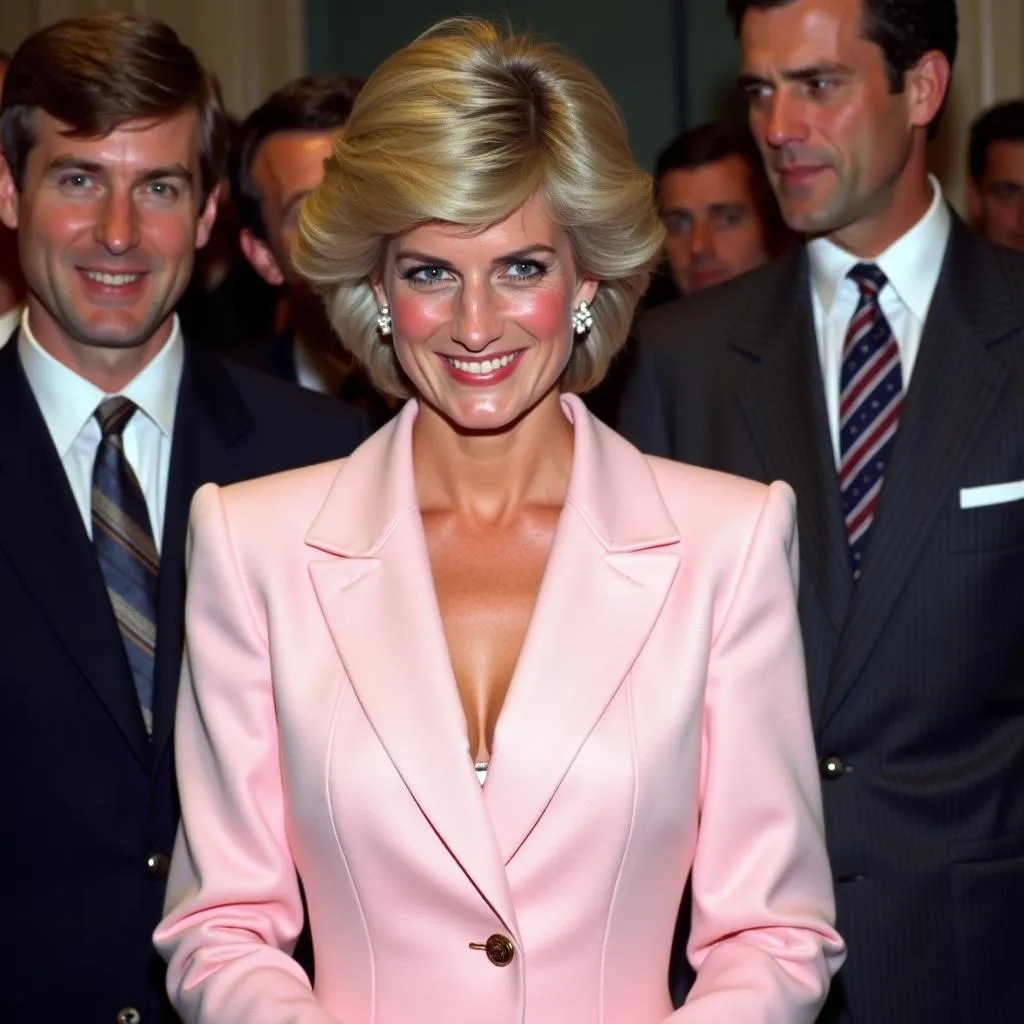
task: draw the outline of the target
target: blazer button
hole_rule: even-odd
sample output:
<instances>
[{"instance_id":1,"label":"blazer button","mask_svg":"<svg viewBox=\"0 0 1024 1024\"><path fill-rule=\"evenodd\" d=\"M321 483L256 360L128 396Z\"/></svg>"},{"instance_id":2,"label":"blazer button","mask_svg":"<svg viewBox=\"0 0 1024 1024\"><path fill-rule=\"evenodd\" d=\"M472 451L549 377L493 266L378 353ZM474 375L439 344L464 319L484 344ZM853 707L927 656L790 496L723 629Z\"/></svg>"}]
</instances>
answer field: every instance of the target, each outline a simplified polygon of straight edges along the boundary
<instances>
[{"instance_id":1,"label":"blazer button","mask_svg":"<svg viewBox=\"0 0 1024 1024\"><path fill-rule=\"evenodd\" d=\"M147 869L150 875L154 879L163 879L167 877L169 871L170 861L169 857L163 854L153 854L147 858Z\"/></svg>"},{"instance_id":2,"label":"blazer button","mask_svg":"<svg viewBox=\"0 0 1024 1024\"><path fill-rule=\"evenodd\" d=\"M141 1024L141 1016L139 1012L136 1008L130 1006L122 1009L117 1013L116 1020L117 1024Z\"/></svg>"},{"instance_id":3,"label":"blazer button","mask_svg":"<svg viewBox=\"0 0 1024 1024\"><path fill-rule=\"evenodd\" d=\"M468 948L480 950L484 950L489 960L493 965L503 967L511 963L515 954L515 948L512 942L507 936L500 934L492 934L485 943L470 943Z\"/></svg>"},{"instance_id":4,"label":"blazer button","mask_svg":"<svg viewBox=\"0 0 1024 1024\"><path fill-rule=\"evenodd\" d=\"M819 767L822 778L827 781L833 781L838 779L845 773L845 767L843 762L838 756L832 755L821 759Z\"/></svg>"}]
</instances>

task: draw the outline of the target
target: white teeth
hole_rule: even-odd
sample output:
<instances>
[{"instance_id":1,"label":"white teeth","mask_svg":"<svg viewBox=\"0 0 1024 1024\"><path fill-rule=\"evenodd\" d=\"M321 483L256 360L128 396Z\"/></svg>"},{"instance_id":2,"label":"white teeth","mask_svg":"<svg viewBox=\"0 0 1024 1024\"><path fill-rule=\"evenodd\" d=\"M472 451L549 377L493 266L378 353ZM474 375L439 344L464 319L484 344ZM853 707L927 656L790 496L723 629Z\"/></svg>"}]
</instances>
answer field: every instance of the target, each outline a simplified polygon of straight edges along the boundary
<instances>
[{"instance_id":1,"label":"white teeth","mask_svg":"<svg viewBox=\"0 0 1024 1024\"><path fill-rule=\"evenodd\" d=\"M506 366L515 358L515 354L508 354L499 358L472 362L451 357L445 357L451 365L463 372L480 375L486 375Z\"/></svg>"},{"instance_id":2,"label":"white teeth","mask_svg":"<svg viewBox=\"0 0 1024 1024\"><path fill-rule=\"evenodd\" d=\"M90 271L84 271L86 277L98 283L108 286L122 286L136 282L143 275L139 274L113 274Z\"/></svg>"}]
</instances>

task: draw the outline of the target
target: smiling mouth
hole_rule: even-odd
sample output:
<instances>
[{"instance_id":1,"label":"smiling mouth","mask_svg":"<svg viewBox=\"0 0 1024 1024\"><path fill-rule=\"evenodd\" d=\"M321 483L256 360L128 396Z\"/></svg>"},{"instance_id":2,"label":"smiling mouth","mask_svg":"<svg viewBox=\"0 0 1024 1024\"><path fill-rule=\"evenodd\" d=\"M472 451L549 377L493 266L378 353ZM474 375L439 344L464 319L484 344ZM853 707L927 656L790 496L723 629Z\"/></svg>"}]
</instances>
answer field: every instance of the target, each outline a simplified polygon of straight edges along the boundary
<instances>
[{"instance_id":1,"label":"smiling mouth","mask_svg":"<svg viewBox=\"0 0 1024 1024\"><path fill-rule=\"evenodd\" d=\"M513 352L489 359L483 360L466 360L444 355L442 357L449 365L463 373L479 376L485 376L496 372L508 366L519 356L521 352Z\"/></svg>"},{"instance_id":2,"label":"smiling mouth","mask_svg":"<svg viewBox=\"0 0 1024 1024\"><path fill-rule=\"evenodd\" d=\"M135 284L145 275L141 272L131 273L112 273L82 269L81 273L89 280L97 284L109 287L122 287Z\"/></svg>"}]
</instances>

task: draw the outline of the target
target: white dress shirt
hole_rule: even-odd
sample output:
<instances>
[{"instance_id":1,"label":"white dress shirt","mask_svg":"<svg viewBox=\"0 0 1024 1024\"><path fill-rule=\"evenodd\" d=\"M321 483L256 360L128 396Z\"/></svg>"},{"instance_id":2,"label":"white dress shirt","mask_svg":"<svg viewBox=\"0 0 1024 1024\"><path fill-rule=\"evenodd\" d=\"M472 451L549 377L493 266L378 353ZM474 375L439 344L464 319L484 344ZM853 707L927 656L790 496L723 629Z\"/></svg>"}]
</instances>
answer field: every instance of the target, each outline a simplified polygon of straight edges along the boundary
<instances>
[{"instance_id":1,"label":"white dress shirt","mask_svg":"<svg viewBox=\"0 0 1024 1024\"><path fill-rule=\"evenodd\" d=\"M101 430L94 414L101 402L111 397L45 352L32 335L27 310L23 317L18 342L18 356L63 465L88 534L92 537L91 496L93 467L101 439ZM176 314L170 336L158 355L118 394L133 401L138 408L123 430L124 453L139 482L147 504L157 551L161 546L175 414L184 361L184 346Z\"/></svg>"},{"instance_id":2,"label":"white dress shirt","mask_svg":"<svg viewBox=\"0 0 1024 1024\"><path fill-rule=\"evenodd\" d=\"M939 277L951 226L951 216L937 179L930 177L934 197L928 211L916 224L873 261L886 276L887 282L879 296L881 308L894 334L900 353L904 393L908 388L919 348L924 324ZM818 238L808 244L813 314L825 393L826 409L836 465L840 463L839 432L839 403L842 354L846 333L860 298L859 288L846 274L861 260L826 238Z\"/></svg>"},{"instance_id":3,"label":"white dress shirt","mask_svg":"<svg viewBox=\"0 0 1024 1024\"><path fill-rule=\"evenodd\" d=\"M22 308L20 305L0 314L0 349L4 346L20 323L22 315Z\"/></svg>"}]
</instances>

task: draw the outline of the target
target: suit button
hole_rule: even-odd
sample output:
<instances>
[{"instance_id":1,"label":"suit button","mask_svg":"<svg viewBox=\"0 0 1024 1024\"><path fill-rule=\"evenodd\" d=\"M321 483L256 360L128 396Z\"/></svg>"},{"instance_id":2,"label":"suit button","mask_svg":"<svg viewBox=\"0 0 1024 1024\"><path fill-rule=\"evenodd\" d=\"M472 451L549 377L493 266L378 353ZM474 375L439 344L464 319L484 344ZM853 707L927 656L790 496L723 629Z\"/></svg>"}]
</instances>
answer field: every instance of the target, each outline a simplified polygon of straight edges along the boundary
<instances>
[{"instance_id":1,"label":"suit button","mask_svg":"<svg viewBox=\"0 0 1024 1024\"><path fill-rule=\"evenodd\" d=\"M151 877L155 879L163 879L167 877L169 871L170 861L169 857L163 854L153 854L147 858L147 869Z\"/></svg>"},{"instance_id":2,"label":"suit button","mask_svg":"<svg viewBox=\"0 0 1024 1024\"><path fill-rule=\"evenodd\" d=\"M515 954L515 949L511 939L501 934L492 934L485 943L470 943L469 948L479 950L484 950L488 958L493 965L503 967L511 963Z\"/></svg>"},{"instance_id":3,"label":"suit button","mask_svg":"<svg viewBox=\"0 0 1024 1024\"><path fill-rule=\"evenodd\" d=\"M129 1006L118 1011L116 1019L117 1024L141 1024L141 1015L137 1009Z\"/></svg>"},{"instance_id":4,"label":"suit button","mask_svg":"<svg viewBox=\"0 0 1024 1024\"><path fill-rule=\"evenodd\" d=\"M828 781L833 781L838 779L845 773L845 767L843 762L838 756L832 755L821 759L819 767L822 778Z\"/></svg>"}]
</instances>

